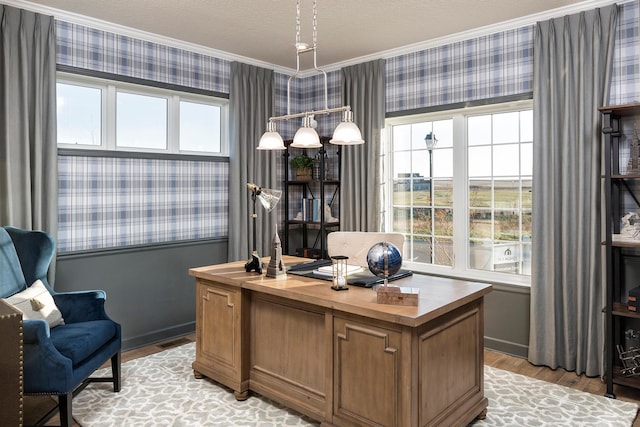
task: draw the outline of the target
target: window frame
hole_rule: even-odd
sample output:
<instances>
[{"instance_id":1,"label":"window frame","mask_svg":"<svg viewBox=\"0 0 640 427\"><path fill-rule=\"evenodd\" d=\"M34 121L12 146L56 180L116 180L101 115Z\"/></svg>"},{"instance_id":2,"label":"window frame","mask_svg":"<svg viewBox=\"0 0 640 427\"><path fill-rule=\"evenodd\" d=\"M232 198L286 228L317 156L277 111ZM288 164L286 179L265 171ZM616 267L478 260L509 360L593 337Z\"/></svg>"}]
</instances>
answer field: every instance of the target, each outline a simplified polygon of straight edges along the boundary
<instances>
[{"instance_id":1,"label":"window frame","mask_svg":"<svg viewBox=\"0 0 640 427\"><path fill-rule=\"evenodd\" d=\"M56 83L102 89L101 110L101 145L90 145L57 143L58 149L83 150L102 150L118 152L205 156L210 157L229 157L229 99L208 95L114 80L71 73L58 70L56 78ZM163 98L167 100L167 149L159 149L132 147L118 147L116 139L116 103L117 92L146 96ZM180 101L196 103L218 107L220 111L220 152L180 150Z\"/></svg>"},{"instance_id":2,"label":"window frame","mask_svg":"<svg viewBox=\"0 0 640 427\"><path fill-rule=\"evenodd\" d=\"M419 123L429 121L452 119L453 125L453 252L454 261L453 267L404 260L404 266L417 272L464 279L485 281L493 283L530 287L531 276L500 272L473 269L469 268L469 252L467 247L469 230L468 171L467 117L480 115L533 109L533 99L517 101L472 107L459 108L387 118L383 135L382 153L383 170L388 172L382 177L383 187L383 231L391 233L393 222L393 149L392 144L393 126Z\"/></svg>"}]
</instances>

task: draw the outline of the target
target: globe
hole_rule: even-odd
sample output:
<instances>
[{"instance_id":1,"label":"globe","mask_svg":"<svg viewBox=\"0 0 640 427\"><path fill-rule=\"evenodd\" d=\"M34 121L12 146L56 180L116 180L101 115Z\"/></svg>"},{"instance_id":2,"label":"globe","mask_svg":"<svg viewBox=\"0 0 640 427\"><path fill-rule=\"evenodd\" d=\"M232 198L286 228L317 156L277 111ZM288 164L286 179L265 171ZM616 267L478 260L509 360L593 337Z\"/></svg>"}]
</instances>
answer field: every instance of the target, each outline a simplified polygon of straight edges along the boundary
<instances>
[{"instance_id":1,"label":"globe","mask_svg":"<svg viewBox=\"0 0 640 427\"><path fill-rule=\"evenodd\" d=\"M367 256L368 269L375 275L382 278L387 278L395 274L400 270L402 263L402 257L399 249L391 243L387 242L381 242L372 246L369 250ZM387 266L386 271L385 270L385 265Z\"/></svg>"}]
</instances>

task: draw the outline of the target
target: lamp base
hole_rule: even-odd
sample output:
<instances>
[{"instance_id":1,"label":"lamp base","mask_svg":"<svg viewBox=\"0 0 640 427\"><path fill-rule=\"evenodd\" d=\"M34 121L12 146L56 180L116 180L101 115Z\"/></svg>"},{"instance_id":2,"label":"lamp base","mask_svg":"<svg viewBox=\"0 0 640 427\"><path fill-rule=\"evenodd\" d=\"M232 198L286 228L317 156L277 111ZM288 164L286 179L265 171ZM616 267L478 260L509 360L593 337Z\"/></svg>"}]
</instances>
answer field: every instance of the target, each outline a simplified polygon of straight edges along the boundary
<instances>
[{"instance_id":1,"label":"lamp base","mask_svg":"<svg viewBox=\"0 0 640 427\"><path fill-rule=\"evenodd\" d=\"M258 257L257 251L253 251L251 258L245 265L245 271L248 272L254 271L258 273L258 274L262 274L262 267L259 256Z\"/></svg>"}]
</instances>

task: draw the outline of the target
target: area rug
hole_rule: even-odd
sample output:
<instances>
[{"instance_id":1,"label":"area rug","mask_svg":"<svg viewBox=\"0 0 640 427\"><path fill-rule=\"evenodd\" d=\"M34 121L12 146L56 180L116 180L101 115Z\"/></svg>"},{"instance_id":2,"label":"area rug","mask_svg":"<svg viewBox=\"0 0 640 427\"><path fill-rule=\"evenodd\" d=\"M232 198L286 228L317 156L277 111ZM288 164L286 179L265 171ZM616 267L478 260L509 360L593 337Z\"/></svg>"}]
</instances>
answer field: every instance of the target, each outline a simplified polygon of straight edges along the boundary
<instances>
[{"instance_id":1,"label":"area rug","mask_svg":"<svg viewBox=\"0 0 640 427\"><path fill-rule=\"evenodd\" d=\"M210 426L268 427L295 426L319 426L314 421L261 396L252 395L244 402L237 402L231 390L208 380L194 378L191 364L195 356L195 344L191 343L146 357L127 362L122 365L122 391L114 394L109 383L93 383L73 399L73 417L82 427L161 426L183 427ZM473 422L472 427L499 426L631 426L638 408L636 404L605 398L498 369L485 366L485 394L489 400L487 419ZM102 369L97 375L110 376L110 369Z\"/></svg>"}]
</instances>

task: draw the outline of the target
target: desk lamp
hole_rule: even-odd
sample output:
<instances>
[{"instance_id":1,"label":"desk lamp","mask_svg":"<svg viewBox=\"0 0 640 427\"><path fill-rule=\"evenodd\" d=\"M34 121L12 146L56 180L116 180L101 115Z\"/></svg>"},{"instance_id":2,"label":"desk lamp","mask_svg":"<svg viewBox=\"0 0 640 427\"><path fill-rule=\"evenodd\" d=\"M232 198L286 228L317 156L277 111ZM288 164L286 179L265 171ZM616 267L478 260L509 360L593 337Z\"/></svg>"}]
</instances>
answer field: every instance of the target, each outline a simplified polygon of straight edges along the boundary
<instances>
[{"instance_id":1,"label":"desk lamp","mask_svg":"<svg viewBox=\"0 0 640 427\"><path fill-rule=\"evenodd\" d=\"M257 217L256 208L256 201L259 200L268 213L274 209L281 197L282 190L264 189L259 187L253 183L247 183L247 187L251 193L251 197L253 202L253 211L251 215L253 226L253 250L250 256L250 258L245 265L245 272L255 271L260 274L262 273L262 268L257 250L257 226L256 221Z\"/></svg>"}]
</instances>

